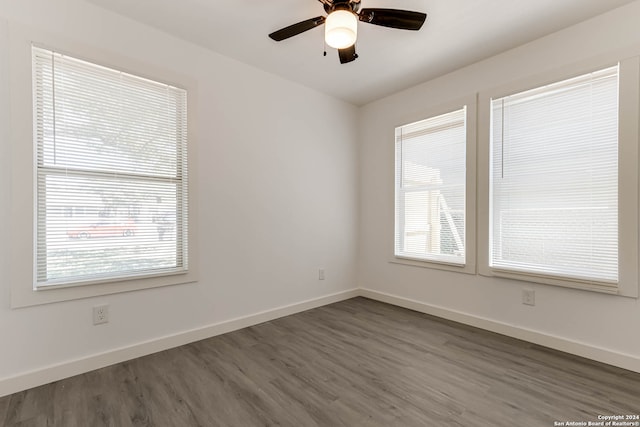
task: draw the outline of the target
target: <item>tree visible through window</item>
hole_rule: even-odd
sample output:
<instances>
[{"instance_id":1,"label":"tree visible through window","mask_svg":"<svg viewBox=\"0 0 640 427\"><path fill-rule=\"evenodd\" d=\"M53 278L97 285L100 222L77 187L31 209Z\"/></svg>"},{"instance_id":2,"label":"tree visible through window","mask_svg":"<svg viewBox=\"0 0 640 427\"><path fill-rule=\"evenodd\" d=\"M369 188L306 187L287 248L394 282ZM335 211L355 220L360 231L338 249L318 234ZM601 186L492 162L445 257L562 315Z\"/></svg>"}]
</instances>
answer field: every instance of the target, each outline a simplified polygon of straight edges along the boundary
<instances>
[{"instance_id":1,"label":"tree visible through window","mask_svg":"<svg viewBox=\"0 0 640 427\"><path fill-rule=\"evenodd\" d=\"M185 90L97 65L44 49L33 47L34 82L34 123L37 158L37 287L86 283L98 280L184 272L187 268L187 95Z\"/></svg>"}]
</instances>

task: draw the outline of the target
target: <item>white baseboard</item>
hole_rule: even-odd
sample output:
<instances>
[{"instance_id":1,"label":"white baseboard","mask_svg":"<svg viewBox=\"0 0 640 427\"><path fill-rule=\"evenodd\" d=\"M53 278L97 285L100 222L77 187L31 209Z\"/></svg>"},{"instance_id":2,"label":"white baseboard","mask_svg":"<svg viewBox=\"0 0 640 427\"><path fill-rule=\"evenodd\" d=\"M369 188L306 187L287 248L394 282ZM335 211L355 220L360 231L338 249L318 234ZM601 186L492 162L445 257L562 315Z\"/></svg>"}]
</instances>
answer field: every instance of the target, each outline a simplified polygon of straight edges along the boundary
<instances>
[{"instance_id":1,"label":"white baseboard","mask_svg":"<svg viewBox=\"0 0 640 427\"><path fill-rule=\"evenodd\" d=\"M360 289L359 294L364 297L398 306L475 327L522 340L557 350L618 367L640 373L640 358L634 356L605 349L532 330L518 327L504 323L464 313L385 293L367 289Z\"/></svg>"},{"instance_id":2,"label":"white baseboard","mask_svg":"<svg viewBox=\"0 0 640 427\"><path fill-rule=\"evenodd\" d=\"M360 295L358 288L333 294L285 306L183 332L162 337L98 354L61 363L0 380L0 397L101 368L111 365L208 338L318 307L352 298Z\"/></svg>"},{"instance_id":3,"label":"white baseboard","mask_svg":"<svg viewBox=\"0 0 640 427\"><path fill-rule=\"evenodd\" d=\"M640 373L640 358L628 355L543 333L452 310L397 296L368 289L353 289L289 305L167 336L50 366L11 377L0 379L0 397L111 365L233 331L329 304L360 296L402 307L515 338Z\"/></svg>"}]
</instances>

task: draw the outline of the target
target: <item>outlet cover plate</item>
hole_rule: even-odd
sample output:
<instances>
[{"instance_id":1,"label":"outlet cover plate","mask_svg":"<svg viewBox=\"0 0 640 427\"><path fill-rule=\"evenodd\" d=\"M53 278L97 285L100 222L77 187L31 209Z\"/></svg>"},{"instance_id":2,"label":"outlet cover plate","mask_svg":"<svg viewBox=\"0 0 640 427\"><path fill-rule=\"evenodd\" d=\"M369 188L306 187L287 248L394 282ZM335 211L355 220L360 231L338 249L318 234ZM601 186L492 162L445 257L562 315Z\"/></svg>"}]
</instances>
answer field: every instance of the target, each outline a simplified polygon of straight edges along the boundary
<instances>
[{"instance_id":1,"label":"outlet cover plate","mask_svg":"<svg viewBox=\"0 0 640 427\"><path fill-rule=\"evenodd\" d=\"M93 324L95 325L107 323L109 322L109 305L101 305L99 306L93 306Z\"/></svg>"},{"instance_id":2,"label":"outlet cover plate","mask_svg":"<svg viewBox=\"0 0 640 427\"><path fill-rule=\"evenodd\" d=\"M522 304L531 306L535 306L535 291L531 289L523 289L522 294Z\"/></svg>"}]
</instances>

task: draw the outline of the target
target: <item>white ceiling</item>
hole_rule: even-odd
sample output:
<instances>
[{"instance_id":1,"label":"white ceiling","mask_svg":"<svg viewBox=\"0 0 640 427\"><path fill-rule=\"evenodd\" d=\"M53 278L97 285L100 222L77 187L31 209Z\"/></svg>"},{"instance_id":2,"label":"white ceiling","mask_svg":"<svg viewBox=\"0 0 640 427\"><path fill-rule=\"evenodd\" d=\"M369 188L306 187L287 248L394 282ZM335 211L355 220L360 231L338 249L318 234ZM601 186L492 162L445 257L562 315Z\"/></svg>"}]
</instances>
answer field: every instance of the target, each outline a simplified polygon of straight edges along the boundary
<instances>
[{"instance_id":1,"label":"white ceiling","mask_svg":"<svg viewBox=\"0 0 640 427\"><path fill-rule=\"evenodd\" d=\"M317 28L278 43L267 37L269 33L299 21L325 14L321 2L314 0L86 0L92 3L147 24L222 54L357 105L361 105L509 49L620 6L634 0L362 0L362 7L385 7L426 12L429 16L419 32L397 30L359 22L357 48L359 58L352 63L340 65L335 49L327 48L327 56L323 57L323 29Z\"/></svg>"}]
</instances>

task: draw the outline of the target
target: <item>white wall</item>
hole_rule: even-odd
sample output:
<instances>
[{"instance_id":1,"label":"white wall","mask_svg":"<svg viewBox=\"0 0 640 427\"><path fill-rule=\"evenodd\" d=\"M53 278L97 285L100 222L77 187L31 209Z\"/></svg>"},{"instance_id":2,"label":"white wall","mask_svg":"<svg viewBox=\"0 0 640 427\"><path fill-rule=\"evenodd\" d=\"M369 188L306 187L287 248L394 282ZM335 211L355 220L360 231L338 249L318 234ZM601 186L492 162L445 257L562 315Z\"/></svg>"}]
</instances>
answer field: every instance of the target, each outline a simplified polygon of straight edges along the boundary
<instances>
[{"instance_id":1,"label":"white wall","mask_svg":"<svg viewBox=\"0 0 640 427\"><path fill-rule=\"evenodd\" d=\"M452 99L621 48L640 52L640 34L637 30L640 2L371 104L360 110L324 95L208 51L77 0L0 0L0 395L141 354L350 295L348 291L358 282L365 294L559 347L621 365L640 358L640 342L635 335L640 326L640 303L634 299L400 265L389 263L393 234L393 128L406 120ZM11 205L21 196L20 185L11 186L12 168L30 167L10 163L12 147L32 142L12 140L8 63L13 28L52 35L189 77L197 84L197 198L199 279L198 283L15 309L10 309L10 251L21 242L11 240ZM93 305L110 303L111 323L97 327L90 325ZM520 304L522 287L536 289L537 305L529 308ZM317 268L326 268L327 281L317 281Z\"/></svg>"},{"instance_id":2,"label":"white wall","mask_svg":"<svg viewBox=\"0 0 640 427\"><path fill-rule=\"evenodd\" d=\"M230 329L244 324L233 319L256 315L244 323L268 319L270 310L293 305L293 309L276 310L274 316L345 296L355 285L357 214L357 168L356 107L187 43L78 0L0 0L0 264L0 395L127 357L225 330L211 327L231 320ZM165 69L193 80L198 88L195 97L197 159L195 187L197 193L198 245L199 282L195 283L16 309L10 309L10 253L18 241L10 241L11 207L28 188L11 185L12 168L29 168L31 164L11 164L11 149L19 144L32 144L31 140L13 141L8 81L9 46L16 31L36 33L55 48L56 39L129 58L155 69ZM111 320L107 325L92 326L92 306L108 302ZM318 281L319 267L326 269L326 281ZM184 339L162 340L173 335Z\"/></svg>"},{"instance_id":3,"label":"white wall","mask_svg":"<svg viewBox=\"0 0 640 427\"><path fill-rule=\"evenodd\" d=\"M360 158L360 191L359 284L371 296L531 340L640 371L640 343L637 332L640 328L640 300L502 279L455 273L389 263L393 251L394 193L394 127L415 119L422 112L446 102L531 76L620 50L626 53L640 54L640 33L637 28L640 17L640 2L636 1L624 7L518 48L365 106L361 109ZM536 307L521 305L522 288L533 288L536 292Z\"/></svg>"}]
</instances>

